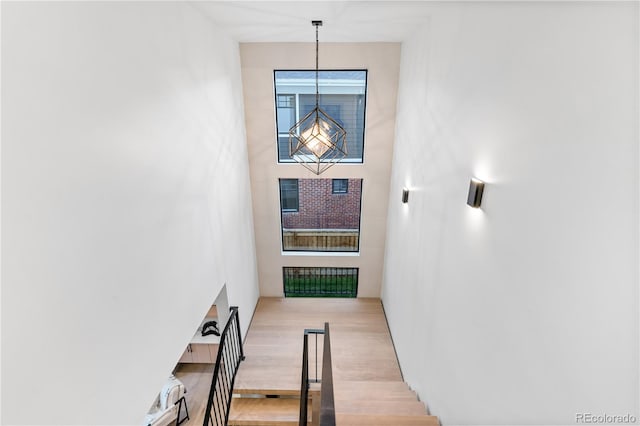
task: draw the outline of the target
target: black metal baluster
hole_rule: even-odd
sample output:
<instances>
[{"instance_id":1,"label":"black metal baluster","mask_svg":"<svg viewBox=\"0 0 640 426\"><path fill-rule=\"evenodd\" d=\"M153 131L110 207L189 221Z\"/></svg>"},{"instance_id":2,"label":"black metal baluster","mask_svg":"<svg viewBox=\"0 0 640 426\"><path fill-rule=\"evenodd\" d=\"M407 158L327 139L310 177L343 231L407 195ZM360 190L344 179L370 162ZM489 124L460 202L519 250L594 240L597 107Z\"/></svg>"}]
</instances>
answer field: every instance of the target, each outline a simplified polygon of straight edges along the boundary
<instances>
[{"instance_id":1,"label":"black metal baluster","mask_svg":"<svg viewBox=\"0 0 640 426\"><path fill-rule=\"evenodd\" d=\"M307 410L308 388L308 336L305 331L303 339L303 350L302 371L301 384L300 401L299 422L299 426L307 426Z\"/></svg>"},{"instance_id":2,"label":"black metal baluster","mask_svg":"<svg viewBox=\"0 0 640 426\"><path fill-rule=\"evenodd\" d=\"M214 414L215 414L216 418L216 425L221 425L222 423L222 414L223 410L221 408L222 403L221 405L220 389L218 389L218 391L216 395L216 408L217 408Z\"/></svg>"},{"instance_id":3,"label":"black metal baluster","mask_svg":"<svg viewBox=\"0 0 640 426\"><path fill-rule=\"evenodd\" d=\"M331 273L331 283L334 293L340 295L341 293L341 289L339 285L338 278L338 273L337 268L332 268Z\"/></svg>"}]
</instances>

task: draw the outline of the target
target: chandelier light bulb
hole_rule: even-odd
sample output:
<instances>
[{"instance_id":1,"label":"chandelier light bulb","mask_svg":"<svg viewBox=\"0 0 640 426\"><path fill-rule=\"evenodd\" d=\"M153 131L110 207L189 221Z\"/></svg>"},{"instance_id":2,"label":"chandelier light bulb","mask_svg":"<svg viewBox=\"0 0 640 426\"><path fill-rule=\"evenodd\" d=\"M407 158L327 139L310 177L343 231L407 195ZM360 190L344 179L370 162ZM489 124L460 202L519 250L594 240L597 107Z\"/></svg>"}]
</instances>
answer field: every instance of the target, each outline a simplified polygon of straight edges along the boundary
<instances>
[{"instance_id":1,"label":"chandelier light bulb","mask_svg":"<svg viewBox=\"0 0 640 426\"><path fill-rule=\"evenodd\" d=\"M311 127L301 133L300 138L305 141L303 142L312 153L318 158L322 157L331 147L332 143L329 135L325 129L320 124L318 120L316 120Z\"/></svg>"}]
</instances>

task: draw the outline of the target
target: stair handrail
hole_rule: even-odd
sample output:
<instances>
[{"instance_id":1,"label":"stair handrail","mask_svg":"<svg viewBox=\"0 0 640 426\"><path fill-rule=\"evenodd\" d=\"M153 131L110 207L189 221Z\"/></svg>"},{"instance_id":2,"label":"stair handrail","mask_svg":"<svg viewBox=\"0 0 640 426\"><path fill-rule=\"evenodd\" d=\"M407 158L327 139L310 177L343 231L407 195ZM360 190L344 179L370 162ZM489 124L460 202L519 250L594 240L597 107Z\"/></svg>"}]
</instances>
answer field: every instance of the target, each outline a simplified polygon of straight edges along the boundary
<instances>
[{"instance_id":1,"label":"stair handrail","mask_svg":"<svg viewBox=\"0 0 640 426\"><path fill-rule=\"evenodd\" d=\"M228 422L229 413L234 384L238 368L241 361L245 359L242 342L237 305L230 307L231 314L221 334L218 351L204 418L203 426L226 426Z\"/></svg>"},{"instance_id":2,"label":"stair handrail","mask_svg":"<svg viewBox=\"0 0 640 426\"><path fill-rule=\"evenodd\" d=\"M330 340L329 323L325 322L324 329L305 329L303 339L303 350L302 369L300 401L299 426L307 426L308 412L308 393L311 382L321 383L320 397L321 401L320 405L319 422L320 426L335 426L335 410L333 388L332 370ZM315 367L316 375L314 380L309 379L308 369L309 365L308 352L308 336L313 333L316 337L316 350ZM317 377L318 360L317 353L317 335L324 334L323 347L323 362L322 366L321 381Z\"/></svg>"},{"instance_id":3,"label":"stair handrail","mask_svg":"<svg viewBox=\"0 0 640 426\"><path fill-rule=\"evenodd\" d=\"M331 355L330 338L329 323L325 323L324 335L323 352L322 378L321 393L320 418L320 426L336 426L333 380Z\"/></svg>"}]
</instances>

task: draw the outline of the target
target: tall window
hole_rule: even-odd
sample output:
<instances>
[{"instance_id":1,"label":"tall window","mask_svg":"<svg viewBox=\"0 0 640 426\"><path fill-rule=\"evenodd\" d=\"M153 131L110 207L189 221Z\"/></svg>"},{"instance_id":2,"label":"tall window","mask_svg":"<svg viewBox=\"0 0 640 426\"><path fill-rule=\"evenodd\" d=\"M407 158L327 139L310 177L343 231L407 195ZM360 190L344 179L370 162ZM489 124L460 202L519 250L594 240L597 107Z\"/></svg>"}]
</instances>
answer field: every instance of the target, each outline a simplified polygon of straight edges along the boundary
<instances>
[{"instance_id":1,"label":"tall window","mask_svg":"<svg viewBox=\"0 0 640 426\"><path fill-rule=\"evenodd\" d=\"M299 198L298 179L280 179L280 187L281 209L282 212L297 212L299 209Z\"/></svg>"},{"instance_id":2,"label":"tall window","mask_svg":"<svg viewBox=\"0 0 640 426\"><path fill-rule=\"evenodd\" d=\"M359 252L359 242L361 207L362 179L316 179L280 179L282 241L283 251L349 252Z\"/></svg>"},{"instance_id":3,"label":"tall window","mask_svg":"<svg viewBox=\"0 0 640 426\"><path fill-rule=\"evenodd\" d=\"M347 133L346 140L348 156L340 162L363 162L364 129L367 70L341 70L339 71L319 71L319 106L345 129ZM288 132L291 127L315 107L315 71L274 70L275 83L278 157L279 162L290 162L294 161L289 154L289 141Z\"/></svg>"}]
</instances>

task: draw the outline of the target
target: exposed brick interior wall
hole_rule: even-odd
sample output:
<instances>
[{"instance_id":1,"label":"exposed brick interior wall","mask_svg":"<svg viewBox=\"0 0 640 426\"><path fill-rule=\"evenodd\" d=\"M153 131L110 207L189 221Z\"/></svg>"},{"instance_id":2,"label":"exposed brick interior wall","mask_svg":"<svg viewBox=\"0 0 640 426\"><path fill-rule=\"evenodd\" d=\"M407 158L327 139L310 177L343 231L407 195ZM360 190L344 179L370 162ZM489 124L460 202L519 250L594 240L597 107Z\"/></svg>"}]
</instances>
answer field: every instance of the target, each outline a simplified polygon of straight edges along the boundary
<instances>
[{"instance_id":1,"label":"exposed brick interior wall","mask_svg":"<svg viewBox=\"0 0 640 426\"><path fill-rule=\"evenodd\" d=\"M283 212L283 224L285 229L358 229L360 220L360 206L362 179L348 179L348 194L332 194L332 179L300 179L298 184L299 192L299 212Z\"/></svg>"}]
</instances>

